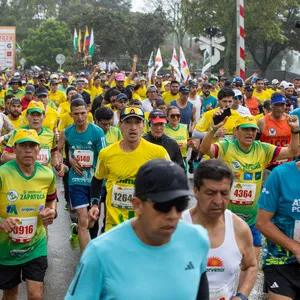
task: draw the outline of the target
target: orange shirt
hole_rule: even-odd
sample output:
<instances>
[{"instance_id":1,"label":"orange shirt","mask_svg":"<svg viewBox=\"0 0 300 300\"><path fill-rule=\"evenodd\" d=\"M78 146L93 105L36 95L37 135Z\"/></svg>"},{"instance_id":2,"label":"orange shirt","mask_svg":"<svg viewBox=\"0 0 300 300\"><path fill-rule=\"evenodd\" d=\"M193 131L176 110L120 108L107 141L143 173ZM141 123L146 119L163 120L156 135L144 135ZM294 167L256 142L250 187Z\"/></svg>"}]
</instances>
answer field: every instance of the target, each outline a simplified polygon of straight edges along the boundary
<instances>
[{"instance_id":1,"label":"orange shirt","mask_svg":"<svg viewBox=\"0 0 300 300\"><path fill-rule=\"evenodd\" d=\"M250 112L253 116L256 116L259 112L258 104L258 100L257 98L253 96L252 98L248 99L246 97L245 102L245 103Z\"/></svg>"}]
</instances>

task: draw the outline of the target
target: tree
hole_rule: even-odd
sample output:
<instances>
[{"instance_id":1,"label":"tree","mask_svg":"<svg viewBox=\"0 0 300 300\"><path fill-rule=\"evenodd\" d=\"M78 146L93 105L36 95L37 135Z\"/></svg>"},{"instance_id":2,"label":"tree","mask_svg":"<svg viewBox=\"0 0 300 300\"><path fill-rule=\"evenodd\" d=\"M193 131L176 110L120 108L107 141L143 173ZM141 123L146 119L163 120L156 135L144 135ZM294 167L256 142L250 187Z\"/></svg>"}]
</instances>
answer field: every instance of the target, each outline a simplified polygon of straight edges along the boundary
<instances>
[{"instance_id":1,"label":"tree","mask_svg":"<svg viewBox=\"0 0 300 300\"><path fill-rule=\"evenodd\" d=\"M276 56L287 48L299 48L300 44L299 35L297 39L297 32L293 29L295 20L299 15L299 1L295 0L285 0L281 1L273 0L254 0L250 1L245 1L245 9L246 55L250 53L255 62L261 70L263 76L268 67ZM216 0L212 2L207 0L183 0L182 5L185 7L186 23L189 33L195 36L203 34L203 28L211 26L218 26L226 39L226 50L223 56L224 66L226 73L234 73L235 69L236 45L236 0L228 0L225 5L223 0Z\"/></svg>"},{"instance_id":2,"label":"tree","mask_svg":"<svg viewBox=\"0 0 300 300\"><path fill-rule=\"evenodd\" d=\"M29 65L38 65L46 67L55 70L58 68L55 58L58 54L64 54L65 56L69 56L72 50L72 43L71 34L66 23L53 20L49 18L49 20L42 22L40 27L36 29L29 29L28 39L24 40L22 47L22 52L26 59Z\"/></svg>"}]
</instances>

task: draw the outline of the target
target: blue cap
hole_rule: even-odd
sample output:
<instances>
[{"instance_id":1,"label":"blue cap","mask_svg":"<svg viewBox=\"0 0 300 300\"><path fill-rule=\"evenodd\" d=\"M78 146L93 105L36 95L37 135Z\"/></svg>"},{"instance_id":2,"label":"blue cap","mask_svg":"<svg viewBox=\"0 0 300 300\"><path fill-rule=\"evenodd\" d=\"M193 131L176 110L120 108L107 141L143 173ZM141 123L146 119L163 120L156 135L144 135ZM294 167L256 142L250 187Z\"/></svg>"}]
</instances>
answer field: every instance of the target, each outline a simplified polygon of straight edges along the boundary
<instances>
[{"instance_id":1,"label":"blue cap","mask_svg":"<svg viewBox=\"0 0 300 300\"><path fill-rule=\"evenodd\" d=\"M271 104L283 103L286 104L286 97L283 95L277 95L271 98Z\"/></svg>"}]
</instances>

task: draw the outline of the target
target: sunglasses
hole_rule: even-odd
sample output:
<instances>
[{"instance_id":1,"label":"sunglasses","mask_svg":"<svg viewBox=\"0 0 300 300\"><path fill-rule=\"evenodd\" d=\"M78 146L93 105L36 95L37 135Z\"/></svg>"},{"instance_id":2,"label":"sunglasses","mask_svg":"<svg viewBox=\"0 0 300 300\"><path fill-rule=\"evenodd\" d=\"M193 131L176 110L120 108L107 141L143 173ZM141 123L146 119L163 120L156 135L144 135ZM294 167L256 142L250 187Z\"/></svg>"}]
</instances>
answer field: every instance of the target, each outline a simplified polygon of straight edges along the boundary
<instances>
[{"instance_id":1,"label":"sunglasses","mask_svg":"<svg viewBox=\"0 0 300 300\"><path fill-rule=\"evenodd\" d=\"M243 98L240 94L239 96L234 96L234 99L237 100L241 100Z\"/></svg>"},{"instance_id":2,"label":"sunglasses","mask_svg":"<svg viewBox=\"0 0 300 300\"><path fill-rule=\"evenodd\" d=\"M188 205L189 199L188 197L182 197L180 198L179 198L162 203L157 203L156 201L153 205L153 208L157 211L161 212L162 213L169 213L174 206L178 212L182 212L187 209Z\"/></svg>"},{"instance_id":3,"label":"sunglasses","mask_svg":"<svg viewBox=\"0 0 300 300\"><path fill-rule=\"evenodd\" d=\"M172 114L169 116L173 119L178 118L180 118L181 115L179 114Z\"/></svg>"},{"instance_id":4,"label":"sunglasses","mask_svg":"<svg viewBox=\"0 0 300 300\"><path fill-rule=\"evenodd\" d=\"M124 108L121 113L122 116L127 115L133 114L138 115L144 117L144 113L143 110L137 107L129 106L131 107Z\"/></svg>"}]
</instances>

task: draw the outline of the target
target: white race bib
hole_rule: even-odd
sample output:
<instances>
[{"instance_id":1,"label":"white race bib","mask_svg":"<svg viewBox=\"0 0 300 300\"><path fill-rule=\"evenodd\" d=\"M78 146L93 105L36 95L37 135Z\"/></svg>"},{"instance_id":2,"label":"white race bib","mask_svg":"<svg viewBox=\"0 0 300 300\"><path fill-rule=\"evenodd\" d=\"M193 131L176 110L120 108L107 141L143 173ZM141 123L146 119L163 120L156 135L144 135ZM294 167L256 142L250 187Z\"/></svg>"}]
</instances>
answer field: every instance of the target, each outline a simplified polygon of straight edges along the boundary
<instances>
[{"instance_id":1,"label":"white race bib","mask_svg":"<svg viewBox=\"0 0 300 300\"><path fill-rule=\"evenodd\" d=\"M91 168L93 167L94 157L94 152L90 150L75 150L74 152L74 156L78 161L81 167L84 168Z\"/></svg>"},{"instance_id":2,"label":"white race bib","mask_svg":"<svg viewBox=\"0 0 300 300\"><path fill-rule=\"evenodd\" d=\"M37 162L38 162L43 165L48 165L50 158L50 153L49 149L41 149L37 157Z\"/></svg>"},{"instance_id":3,"label":"white race bib","mask_svg":"<svg viewBox=\"0 0 300 300\"><path fill-rule=\"evenodd\" d=\"M256 190L256 184L250 183L248 184L244 183L234 182L231 190L230 201L232 204L251 205L254 203L255 196Z\"/></svg>"},{"instance_id":4,"label":"white race bib","mask_svg":"<svg viewBox=\"0 0 300 300\"><path fill-rule=\"evenodd\" d=\"M134 187L126 187L115 184L113 187L112 194L112 206L119 208L126 209L133 209L133 207L131 201L134 195Z\"/></svg>"},{"instance_id":5,"label":"white race bib","mask_svg":"<svg viewBox=\"0 0 300 300\"><path fill-rule=\"evenodd\" d=\"M294 234L293 239L299 243L300 243L300 220L295 220L294 229Z\"/></svg>"},{"instance_id":6,"label":"white race bib","mask_svg":"<svg viewBox=\"0 0 300 300\"><path fill-rule=\"evenodd\" d=\"M209 299L212 300L228 300L230 299L230 295L229 290L227 285L224 286L217 289L210 289L209 292Z\"/></svg>"},{"instance_id":7,"label":"white race bib","mask_svg":"<svg viewBox=\"0 0 300 300\"><path fill-rule=\"evenodd\" d=\"M20 218L14 218L18 225L17 226L9 235L11 240L17 243L25 243L30 241L35 234L37 226L37 217L35 216L36 217Z\"/></svg>"}]
</instances>

